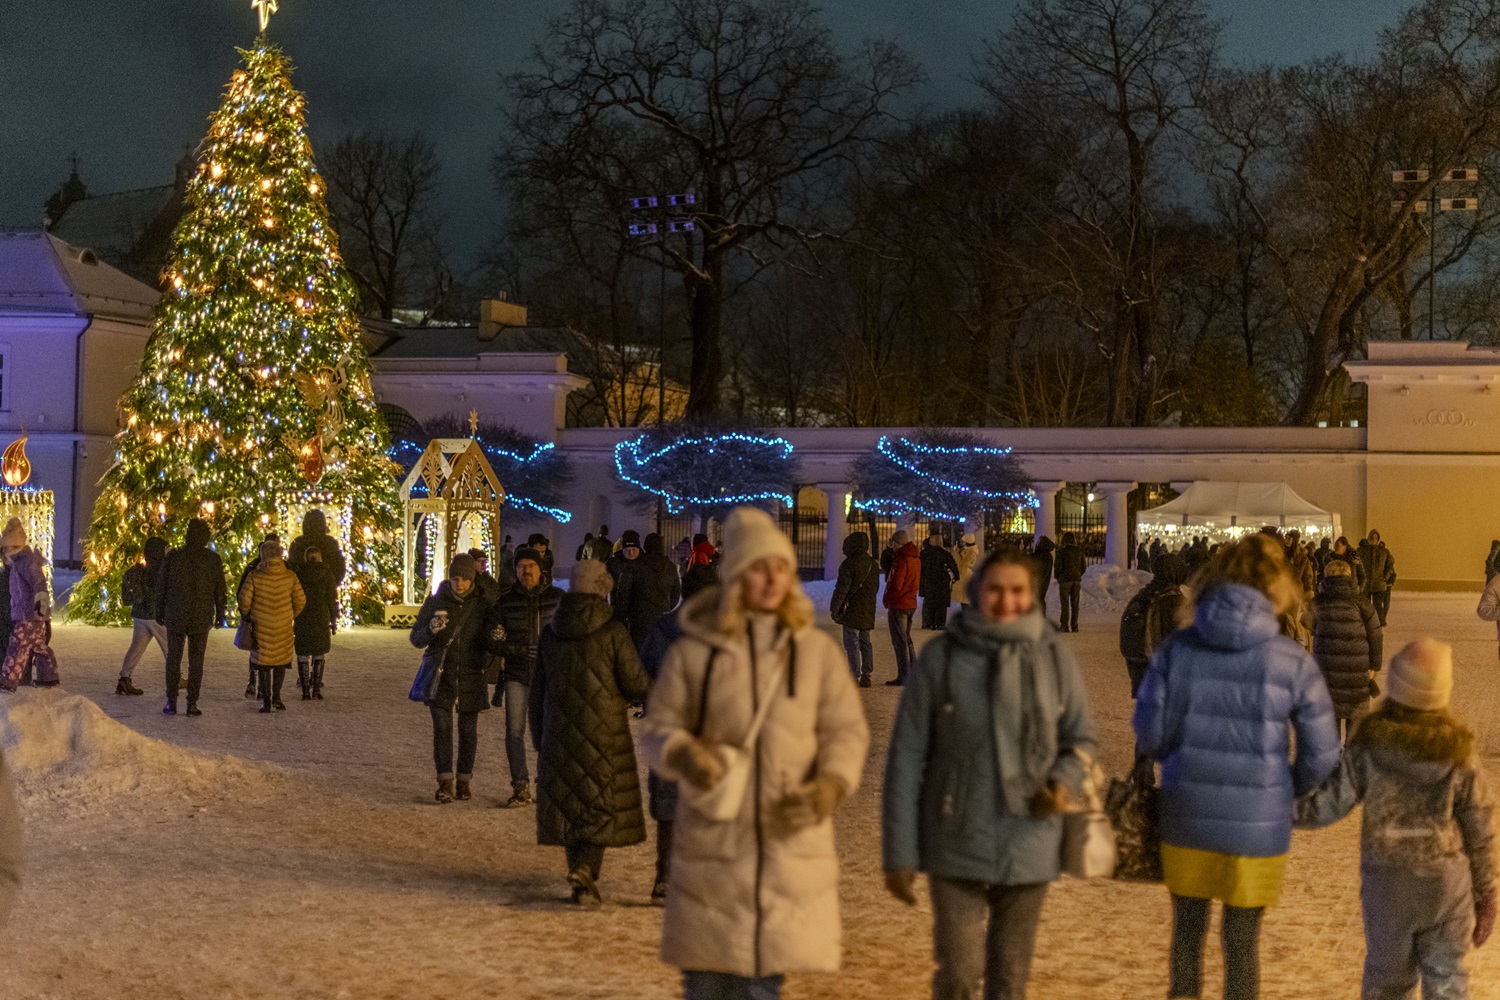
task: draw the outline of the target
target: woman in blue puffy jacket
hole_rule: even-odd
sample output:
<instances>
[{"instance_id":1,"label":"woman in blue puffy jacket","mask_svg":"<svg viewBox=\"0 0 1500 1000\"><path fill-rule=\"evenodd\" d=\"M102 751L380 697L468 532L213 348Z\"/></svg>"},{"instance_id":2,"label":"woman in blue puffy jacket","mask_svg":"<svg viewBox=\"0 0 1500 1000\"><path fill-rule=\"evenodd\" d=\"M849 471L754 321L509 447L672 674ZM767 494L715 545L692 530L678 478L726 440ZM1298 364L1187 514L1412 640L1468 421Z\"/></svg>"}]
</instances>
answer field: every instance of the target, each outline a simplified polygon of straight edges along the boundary
<instances>
[{"instance_id":1,"label":"woman in blue puffy jacket","mask_svg":"<svg viewBox=\"0 0 1500 1000\"><path fill-rule=\"evenodd\" d=\"M1279 634L1278 615L1295 610L1301 594L1288 573L1280 545L1257 534L1219 551L1192 585L1197 598L1190 624L1156 650L1140 691L1134 718L1140 753L1162 763L1161 824L1165 881L1172 895L1174 916L1169 997L1198 997L1201 993L1202 953L1211 899L1224 902L1225 1000L1251 1000L1258 995L1258 943L1261 912L1280 901L1291 835L1294 798L1317 788L1339 763L1340 746L1331 699L1316 662L1301 645Z\"/></svg>"}]
</instances>

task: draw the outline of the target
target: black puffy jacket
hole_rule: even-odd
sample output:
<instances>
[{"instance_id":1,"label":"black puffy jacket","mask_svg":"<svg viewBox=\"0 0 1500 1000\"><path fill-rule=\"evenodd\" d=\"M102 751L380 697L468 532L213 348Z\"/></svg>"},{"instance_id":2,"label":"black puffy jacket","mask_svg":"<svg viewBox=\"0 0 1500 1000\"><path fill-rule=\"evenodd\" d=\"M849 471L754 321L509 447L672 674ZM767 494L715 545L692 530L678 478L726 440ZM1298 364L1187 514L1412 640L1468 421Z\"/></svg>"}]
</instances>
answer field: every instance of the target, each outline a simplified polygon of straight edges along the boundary
<instances>
[{"instance_id":1,"label":"black puffy jacket","mask_svg":"<svg viewBox=\"0 0 1500 1000\"><path fill-rule=\"evenodd\" d=\"M456 706L460 713L474 713L488 710L490 703L485 676L486 622L488 607L477 588L472 588L465 597L459 598L453 592L449 581L443 580L436 593L426 598L418 613L409 637L413 646L428 651L447 646L442 676L430 705L450 712ZM447 627L434 634L429 626L437 610L446 610L448 617Z\"/></svg>"},{"instance_id":2,"label":"black puffy jacket","mask_svg":"<svg viewBox=\"0 0 1500 1000\"><path fill-rule=\"evenodd\" d=\"M1051 584L1053 576L1056 546L1050 538L1043 536L1035 545L1032 555L1037 567L1037 577L1039 594L1044 596Z\"/></svg>"},{"instance_id":3,"label":"black puffy jacket","mask_svg":"<svg viewBox=\"0 0 1500 1000\"><path fill-rule=\"evenodd\" d=\"M539 845L585 844L621 848L645 841L645 826L637 765L629 723L629 706L644 701L649 684L627 629L614 619L606 599L593 594L571 593L562 597L551 623L542 633L528 701L529 719L537 753L537 833Z\"/></svg>"},{"instance_id":4,"label":"black puffy jacket","mask_svg":"<svg viewBox=\"0 0 1500 1000\"><path fill-rule=\"evenodd\" d=\"M924 601L930 601L946 605L951 602L952 585L960 577L958 566L951 553L940 545L929 540L922 548L919 555L921 566L921 571L919 591Z\"/></svg>"},{"instance_id":5,"label":"black puffy jacket","mask_svg":"<svg viewBox=\"0 0 1500 1000\"><path fill-rule=\"evenodd\" d=\"M296 617L294 624L295 653L299 656L324 656L331 650L332 625L337 619L337 592L332 576L325 564L315 561L305 561L293 567L307 600L303 610Z\"/></svg>"},{"instance_id":6,"label":"black puffy jacket","mask_svg":"<svg viewBox=\"0 0 1500 1000\"><path fill-rule=\"evenodd\" d=\"M196 519L189 524L184 545L169 552L165 558L155 618L171 632L186 634L206 633L226 618L227 590L223 564L218 554L208 547L210 532L207 523Z\"/></svg>"},{"instance_id":7,"label":"black puffy jacket","mask_svg":"<svg viewBox=\"0 0 1500 1000\"><path fill-rule=\"evenodd\" d=\"M681 599L682 586L676 565L662 552L658 541L651 541L646 551L635 560L627 562L616 584L616 619L624 623L638 648L657 621L676 607Z\"/></svg>"},{"instance_id":8,"label":"black puffy jacket","mask_svg":"<svg viewBox=\"0 0 1500 1000\"><path fill-rule=\"evenodd\" d=\"M526 589L518 584L502 595L490 608L485 626L486 637L498 626L503 630L503 638L489 641L489 652L504 658L504 681L529 684L542 632L551 621L564 594L559 588L543 583L532 589Z\"/></svg>"},{"instance_id":9,"label":"black puffy jacket","mask_svg":"<svg viewBox=\"0 0 1500 1000\"><path fill-rule=\"evenodd\" d=\"M1056 580L1060 583L1076 583L1082 580L1086 567L1086 561L1083 549L1077 543L1062 546L1056 553L1054 565L1054 573Z\"/></svg>"},{"instance_id":10,"label":"black puffy jacket","mask_svg":"<svg viewBox=\"0 0 1500 1000\"><path fill-rule=\"evenodd\" d=\"M837 582L830 601L830 612L836 624L856 630L872 630L875 624L876 606L880 585L880 567L869 553L870 545L869 535L863 531L849 533L841 545L845 558L839 567Z\"/></svg>"},{"instance_id":11,"label":"black puffy jacket","mask_svg":"<svg viewBox=\"0 0 1500 1000\"><path fill-rule=\"evenodd\" d=\"M1176 630L1177 617L1184 598L1181 588L1189 574L1181 557L1168 553L1157 556L1152 580L1128 602L1121 619L1119 649L1126 661L1146 662L1159 645Z\"/></svg>"},{"instance_id":12,"label":"black puffy jacket","mask_svg":"<svg viewBox=\"0 0 1500 1000\"><path fill-rule=\"evenodd\" d=\"M1383 634L1376 612L1368 599L1359 594L1351 577L1326 577L1312 602L1313 634L1313 654L1323 674L1339 718L1352 718L1361 711L1370 700L1370 672L1381 669L1383 650Z\"/></svg>"}]
</instances>

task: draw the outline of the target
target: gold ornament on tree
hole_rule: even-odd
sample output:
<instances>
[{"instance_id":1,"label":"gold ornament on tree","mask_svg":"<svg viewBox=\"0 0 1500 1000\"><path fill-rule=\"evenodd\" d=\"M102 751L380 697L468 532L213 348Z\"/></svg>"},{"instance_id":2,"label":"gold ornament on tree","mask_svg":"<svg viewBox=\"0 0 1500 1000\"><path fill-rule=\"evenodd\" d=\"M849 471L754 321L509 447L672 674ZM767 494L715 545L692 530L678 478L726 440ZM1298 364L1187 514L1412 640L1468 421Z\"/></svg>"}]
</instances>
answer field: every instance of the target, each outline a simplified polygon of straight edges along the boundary
<instances>
[{"instance_id":1,"label":"gold ornament on tree","mask_svg":"<svg viewBox=\"0 0 1500 1000\"><path fill-rule=\"evenodd\" d=\"M326 467L325 454L345 425L344 409L340 397L349 385L345 369L345 359L341 359L336 365L312 373L294 372L292 378L309 407L319 412L316 419L317 433L303 442L294 432L288 432L282 436L283 444L296 455L303 478L311 485L316 486L323 476Z\"/></svg>"}]
</instances>

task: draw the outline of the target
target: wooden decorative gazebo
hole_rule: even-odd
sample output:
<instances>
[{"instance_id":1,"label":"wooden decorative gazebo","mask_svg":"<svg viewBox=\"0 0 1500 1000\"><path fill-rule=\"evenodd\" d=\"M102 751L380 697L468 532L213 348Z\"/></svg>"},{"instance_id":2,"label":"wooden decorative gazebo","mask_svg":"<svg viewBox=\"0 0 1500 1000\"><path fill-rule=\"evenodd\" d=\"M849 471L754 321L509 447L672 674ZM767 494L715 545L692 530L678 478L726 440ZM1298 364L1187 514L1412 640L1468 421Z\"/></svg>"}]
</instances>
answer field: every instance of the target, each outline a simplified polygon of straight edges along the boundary
<instances>
[{"instance_id":1,"label":"wooden decorative gazebo","mask_svg":"<svg viewBox=\"0 0 1500 1000\"><path fill-rule=\"evenodd\" d=\"M412 624L424 598L434 591L463 538L493 551L500 540L501 510L506 494L479 444L471 438L434 438L400 485L403 505L403 604L386 607L386 623L396 627Z\"/></svg>"}]
</instances>

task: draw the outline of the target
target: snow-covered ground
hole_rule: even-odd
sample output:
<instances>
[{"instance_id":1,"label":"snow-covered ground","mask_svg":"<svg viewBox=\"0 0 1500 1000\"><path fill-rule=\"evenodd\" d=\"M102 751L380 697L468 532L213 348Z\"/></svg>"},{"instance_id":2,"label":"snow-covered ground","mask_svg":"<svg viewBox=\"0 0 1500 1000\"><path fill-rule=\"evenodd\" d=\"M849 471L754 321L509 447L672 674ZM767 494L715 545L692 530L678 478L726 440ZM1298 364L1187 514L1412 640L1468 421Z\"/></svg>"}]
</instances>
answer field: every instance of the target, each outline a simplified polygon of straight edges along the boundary
<instances>
[{"instance_id":1,"label":"snow-covered ground","mask_svg":"<svg viewBox=\"0 0 1500 1000\"><path fill-rule=\"evenodd\" d=\"M506 791L500 714L483 715L475 800L435 806L427 713L404 698L417 659L402 633L371 629L340 637L329 667L327 699L263 717L242 695L246 671L226 631L212 636L202 718L161 716L161 660L153 653L136 675L147 697L119 699L111 693L128 632L63 625L55 633L66 690L26 691L0 700L0 740L19 775L26 821L30 870L0 958L0 998L129 998L663 998L679 995L677 974L656 959L660 912L648 905L653 855L650 843L606 856L601 912L577 912L567 905L560 850L535 846L533 811L494 808ZM877 686L862 693L875 738L864 786L839 814L846 952L842 975L791 977L788 998L922 997L930 987L930 911L904 908L883 894L879 857L879 782L897 691L879 684L894 674L890 645L877 631ZM1170 907L1162 887L1062 881L1049 894L1038 949L1032 996L1099 1000L1164 996ZM1362 954L1357 879L1357 820L1295 839L1286 898L1264 924L1264 995L1268 998L1354 998ZM1500 753L1500 678L1494 629L1473 617L1474 597L1398 595L1393 603L1388 651L1425 631L1454 642L1458 654L1457 707L1484 735L1486 754ZM1117 621L1103 600L1086 598L1082 633L1072 638L1086 671L1109 770L1123 772L1130 752L1128 685L1115 649ZM1500 946L1492 944L1474 958L1475 998L1500 997ZM1209 996L1218 996L1216 948L1209 946Z\"/></svg>"}]
</instances>

